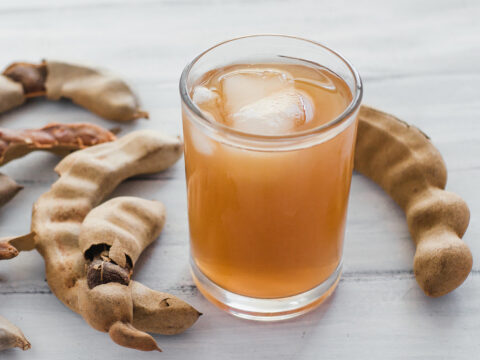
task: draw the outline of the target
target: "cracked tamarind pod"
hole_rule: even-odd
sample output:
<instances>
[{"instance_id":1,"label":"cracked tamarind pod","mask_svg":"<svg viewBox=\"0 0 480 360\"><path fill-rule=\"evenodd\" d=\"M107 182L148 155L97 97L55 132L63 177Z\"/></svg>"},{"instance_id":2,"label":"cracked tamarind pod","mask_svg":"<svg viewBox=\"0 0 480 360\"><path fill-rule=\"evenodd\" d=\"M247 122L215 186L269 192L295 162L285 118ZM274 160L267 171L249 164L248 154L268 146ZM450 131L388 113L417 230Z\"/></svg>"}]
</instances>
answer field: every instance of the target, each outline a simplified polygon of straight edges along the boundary
<instances>
[{"instance_id":1,"label":"cracked tamarind pod","mask_svg":"<svg viewBox=\"0 0 480 360\"><path fill-rule=\"evenodd\" d=\"M34 64L22 62L13 63L3 72L4 76L22 85L23 89L23 97L27 98L41 96L45 96L51 100L58 100L62 98L66 98L100 116L106 119L122 122L129 121L140 118L148 118L148 113L139 109L139 102L135 95L127 84L120 78L106 71L82 65L57 61L44 60L41 64ZM18 88L14 89L12 84L0 82L0 89L1 93L11 94L11 101L5 100L5 105L0 108L0 112L5 111L19 105L23 102L18 96Z\"/></svg>"},{"instance_id":2,"label":"cracked tamarind pod","mask_svg":"<svg viewBox=\"0 0 480 360\"><path fill-rule=\"evenodd\" d=\"M39 129L14 129L0 128L0 165L3 165L14 159L22 157L31 152L39 150L48 151L61 156L67 155L73 151L95 145L115 140L116 136L111 132L99 126L93 124L85 123L64 124L60 123L51 123Z\"/></svg>"},{"instance_id":3,"label":"cracked tamarind pod","mask_svg":"<svg viewBox=\"0 0 480 360\"><path fill-rule=\"evenodd\" d=\"M419 285L428 296L437 297L446 294L461 285L470 273L472 266L472 255L469 248L461 239L467 229L470 215L467 204L456 194L445 191L447 172L444 162L439 152L432 144L427 136L418 129L390 115L363 105L360 111L355 156L355 169L380 185L397 203L405 211L410 233L416 244L416 252L414 258L414 274Z\"/></svg>"},{"instance_id":4,"label":"cracked tamarind pod","mask_svg":"<svg viewBox=\"0 0 480 360\"><path fill-rule=\"evenodd\" d=\"M108 201L89 212L82 224L81 232L79 236L79 246L89 264L87 268L87 280L90 290L98 285L110 282L116 282L128 285L133 268L142 251L153 241L157 238L165 222L165 209L162 203L133 197L118 197Z\"/></svg>"},{"instance_id":5,"label":"cracked tamarind pod","mask_svg":"<svg viewBox=\"0 0 480 360\"><path fill-rule=\"evenodd\" d=\"M162 293L146 291L133 281L110 282L89 288L86 273L86 267L89 263L79 245L79 236L82 232L82 223L89 212L124 179L136 175L161 171L175 163L182 154L182 144L179 139L166 136L153 131L137 131L110 143L103 144L76 152L68 156L59 163L56 169L60 177L50 190L41 196L34 205L32 217L32 231L35 235L35 247L45 259L47 281L53 293L68 307L83 316L97 330L108 331L112 339L121 345L142 350L154 350L158 348L153 338L143 331L157 327L147 322L164 318L178 323L176 327L178 333L193 324L200 314L189 305L170 295L166 296L175 300L170 307ZM130 237L125 235L117 244L113 241L108 250L115 246L119 253L128 251L132 266L145 244L154 240L137 240L137 247L119 246ZM154 236L161 226L157 225L134 236L138 238ZM150 311L155 312L150 320L141 319L138 324L146 326L136 326L135 317L144 315ZM192 314L190 317L160 314L160 312L172 314L176 312ZM164 305L159 307L155 302L165 300ZM106 208L100 208L99 213L103 215ZM81 241L87 247L90 240ZM101 251L102 256L111 254ZM162 330L160 325L157 330Z\"/></svg>"},{"instance_id":6,"label":"cracked tamarind pod","mask_svg":"<svg viewBox=\"0 0 480 360\"><path fill-rule=\"evenodd\" d=\"M95 329L108 332L113 340L121 345L142 350L151 350L158 349L153 339L143 331L147 330L163 334L174 334L184 331L196 321L200 314L191 306L172 295L156 292L130 280L130 275L141 252L157 238L165 222L165 208L160 202L131 197L119 197L108 201L92 210L87 216L82 224L79 239L79 245L87 261L87 284L90 290L82 293L79 300L83 318ZM105 298L114 298L116 310L112 312L105 308ZM103 309L109 315L98 318L99 309Z\"/></svg>"},{"instance_id":7,"label":"cracked tamarind pod","mask_svg":"<svg viewBox=\"0 0 480 360\"><path fill-rule=\"evenodd\" d=\"M115 282L129 284L132 291L134 309L133 318L133 326L144 331L168 335L176 334L185 330L195 322L199 315L197 311L183 301L172 295L151 290L137 282L130 281L130 276L137 260L142 252L159 234L165 222L165 208L160 202L141 199L133 197L119 197L108 201L92 210L87 216L82 224L79 240L79 245L87 260L91 261L87 268L87 282L90 289L101 284ZM112 268L106 270L105 264L115 264Z\"/></svg>"},{"instance_id":8,"label":"cracked tamarind pod","mask_svg":"<svg viewBox=\"0 0 480 360\"><path fill-rule=\"evenodd\" d=\"M21 330L16 326L6 319L0 316L0 351L12 348L17 347L23 350L27 350L31 348L31 345L25 337Z\"/></svg>"}]
</instances>

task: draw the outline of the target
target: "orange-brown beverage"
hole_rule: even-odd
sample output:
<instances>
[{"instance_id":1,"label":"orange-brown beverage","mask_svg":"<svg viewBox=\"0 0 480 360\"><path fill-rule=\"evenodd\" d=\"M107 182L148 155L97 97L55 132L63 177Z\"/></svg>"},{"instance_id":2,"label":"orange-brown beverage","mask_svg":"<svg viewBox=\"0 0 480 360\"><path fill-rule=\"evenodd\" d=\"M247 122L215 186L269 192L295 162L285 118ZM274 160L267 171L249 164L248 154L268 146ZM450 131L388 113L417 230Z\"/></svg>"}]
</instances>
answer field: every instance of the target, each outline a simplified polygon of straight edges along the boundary
<instances>
[{"instance_id":1,"label":"orange-brown beverage","mask_svg":"<svg viewBox=\"0 0 480 360\"><path fill-rule=\"evenodd\" d=\"M237 314L244 312L263 317L268 311L250 309L239 309L212 293L221 289L241 299L285 299L309 292L330 280L329 290L333 290L339 277L348 198L352 171L356 126L355 115L328 132L327 127L344 113L352 102L353 94L348 84L338 75L317 63L295 59L279 59L271 62L242 62L210 69L192 82L187 94L206 124L192 121L192 114L184 108L184 132L189 225L194 274L200 288L210 299ZM277 313L288 314L288 309Z\"/></svg>"}]
</instances>

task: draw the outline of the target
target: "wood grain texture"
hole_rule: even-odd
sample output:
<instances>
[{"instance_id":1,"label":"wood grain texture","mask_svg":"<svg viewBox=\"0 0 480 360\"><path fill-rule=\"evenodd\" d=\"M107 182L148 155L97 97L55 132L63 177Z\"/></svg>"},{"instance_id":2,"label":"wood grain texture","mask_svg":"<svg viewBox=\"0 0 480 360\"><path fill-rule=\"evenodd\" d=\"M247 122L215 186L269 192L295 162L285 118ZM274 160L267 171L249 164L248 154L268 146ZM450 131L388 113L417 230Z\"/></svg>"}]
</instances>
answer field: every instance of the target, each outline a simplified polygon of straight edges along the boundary
<instances>
[{"instance_id":1,"label":"wood grain texture","mask_svg":"<svg viewBox=\"0 0 480 360\"><path fill-rule=\"evenodd\" d=\"M178 337L156 337L169 359L195 358L262 359L406 359L470 359L478 357L480 328L480 267L476 260L480 254L480 190L480 102L478 87L480 79L480 1L416 1L388 2L380 0L337 1L211 0L86 0L0 1L0 64L6 65L15 60L39 61L42 57L84 61L104 66L125 76L136 90L152 118L121 126L125 133L134 129L153 128L176 134L181 133L178 79L185 64L204 49L222 40L240 35L258 33L287 33L321 41L344 54L361 72L365 87L365 103L378 107L418 126L430 136L445 158L449 172L448 189L461 195L470 205L472 220L464 240L472 247L475 269L464 285L451 294L439 299L426 298L416 284L412 271L414 247L410 240L403 213L376 185L359 175L354 175L352 186L345 247L345 271L337 291L325 306L301 318L278 324L259 324L236 319L218 310L199 295L188 273L188 235L183 161L162 174L130 180L120 186L113 195L135 195L163 201L167 209L167 223L160 237L139 260L136 279L156 289L171 292L188 300L205 314L193 328ZM44 279L43 260L33 251L0 265L0 313L20 326L33 345L29 352L9 351L1 354L2 359L29 359L157 358L158 354L137 353L114 345L106 335L93 330L52 295ZM52 170L58 159L52 154L36 153L0 169L26 188L0 212L0 237L28 232L32 203L57 179ZM53 121L69 122L90 121L108 128L116 125L64 101L53 103L33 100L23 107L0 116L1 126L14 128L39 127Z\"/></svg>"}]
</instances>

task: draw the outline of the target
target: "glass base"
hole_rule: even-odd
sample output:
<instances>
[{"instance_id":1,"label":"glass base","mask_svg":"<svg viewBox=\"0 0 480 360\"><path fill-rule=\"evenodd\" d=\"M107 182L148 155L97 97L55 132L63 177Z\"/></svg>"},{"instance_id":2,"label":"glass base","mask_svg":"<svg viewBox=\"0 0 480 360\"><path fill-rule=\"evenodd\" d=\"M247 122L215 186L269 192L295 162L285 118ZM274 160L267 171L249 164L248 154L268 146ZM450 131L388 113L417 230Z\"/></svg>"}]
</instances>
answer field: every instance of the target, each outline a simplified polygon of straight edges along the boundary
<instances>
[{"instance_id":1,"label":"glass base","mask_svg":"<svg viewBox=\"0 0 480 360\"><path fill-rule=\"evenodd\" d=\"M200 292L211 302L220 308L233 315L245 319L261 321L277 321L292 318L303 314L317 307L331 295L335 289L340 279L342 268L342 261L329 278L316 287L303 293L289 297L269 299L249 297L230 292L222 288L213 282L200 271L192 258L190 262L192 276Z\"/></svg>"}]
</instances>

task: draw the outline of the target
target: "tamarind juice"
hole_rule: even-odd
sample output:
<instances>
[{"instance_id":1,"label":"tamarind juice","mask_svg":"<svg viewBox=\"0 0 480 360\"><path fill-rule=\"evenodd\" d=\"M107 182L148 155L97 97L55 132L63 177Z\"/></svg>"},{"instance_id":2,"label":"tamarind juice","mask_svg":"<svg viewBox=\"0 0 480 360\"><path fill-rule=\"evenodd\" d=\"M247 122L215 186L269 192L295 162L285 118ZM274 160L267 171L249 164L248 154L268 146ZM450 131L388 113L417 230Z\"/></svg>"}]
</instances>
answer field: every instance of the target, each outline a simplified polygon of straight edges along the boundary
<instances>
[{"instance_id":1,"label":"tamarind juice","mask_svg":"<svg viewBox=\"0 0 480 360\"><path fill-rule=\"evenodd\" d=\"M352 172L356 127L356 112L332 131L323 132L332 121L342 115L352 101L352 92L344 80L332 71L316 63L290 59L283 61L233 64L215 68L204 73L190 86L189 97L198 114L183 106L183 115L188 211L193 276L199 289L207 298L235 315L263 320L271 316L286 318L296 311L296 299L303 294L313 294L311 303L300 302L304 307L302 311L319 303L334 290L340 275L347 207ZM200 114L203 121L192 120ZM290 301L286 307L278 305Z\"/></svg>"}]
</instances>

